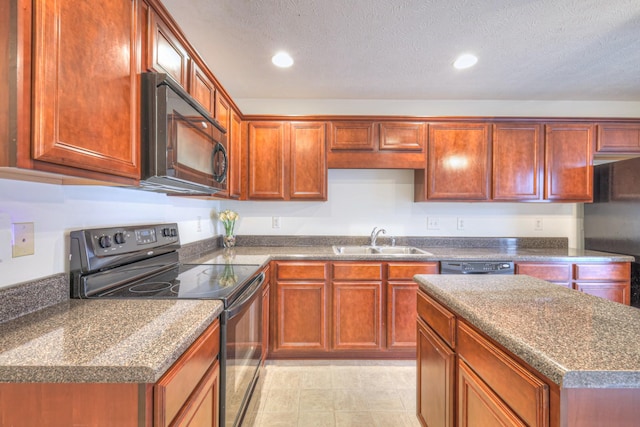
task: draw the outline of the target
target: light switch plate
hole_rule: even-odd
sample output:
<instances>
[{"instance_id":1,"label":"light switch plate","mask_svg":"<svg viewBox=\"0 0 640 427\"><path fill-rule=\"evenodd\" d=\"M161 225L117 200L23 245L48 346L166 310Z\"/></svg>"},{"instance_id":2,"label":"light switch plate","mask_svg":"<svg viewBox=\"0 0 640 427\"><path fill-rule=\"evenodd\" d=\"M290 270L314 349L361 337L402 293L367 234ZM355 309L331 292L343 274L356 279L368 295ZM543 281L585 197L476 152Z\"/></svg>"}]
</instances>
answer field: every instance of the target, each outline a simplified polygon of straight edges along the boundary
<instances>
[{"instance_id":1,"label":"light switch plate","mask_svg":"<svg viewBox=\"0 0 640 427\"><path fill-rule=\"evenodd\" d=\"M27 223L13 223L12 226L13 235L12 246L12 256L13 258L30 255L34 255L34 224L32 221Z\"/></svg>"}]
</instances>

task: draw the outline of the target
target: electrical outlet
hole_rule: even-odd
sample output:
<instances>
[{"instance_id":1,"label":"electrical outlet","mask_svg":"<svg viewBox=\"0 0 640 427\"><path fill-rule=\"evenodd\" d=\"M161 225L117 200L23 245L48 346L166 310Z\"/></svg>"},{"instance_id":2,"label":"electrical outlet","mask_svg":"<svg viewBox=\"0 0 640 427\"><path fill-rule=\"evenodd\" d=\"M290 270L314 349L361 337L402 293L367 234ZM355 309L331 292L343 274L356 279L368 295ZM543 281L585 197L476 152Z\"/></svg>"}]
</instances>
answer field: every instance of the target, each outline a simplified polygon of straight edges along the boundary
<instances>
[{"instance_id":1,"label":"electrical outlet","mask_svg":"<svg viewBox=\"0 0 640 427\"><path fill-rule=\"evenodd\" d=\"M197 216L197 220L196 229L197 232L201 232L202 231L201 222L201 216Z\"/></svg>"},{"instance_id":2,"label":"electrical outlet","mask_svg":"<svg viewBox=\"0 0 640 427\"><path fill-rule=\"evenodd\" d=\"M279 217L272 217L272 228L277 229L279 229L281 226L281 218Z\"/></svg>"},{"instance_id":3,"label":"electrical outlet","mask_svg":"<svg viewBox=\"0 0 640 427\"><path fill-rule=\"evenodd\" d=\"M34 254L34 225L33 221L28 223L13 223L12 226L13 231L12 250L12 257L14 258Z\"/></svg>"},{"instance_id":4,"label":"electrical outlet","mask_svg":"<svg viewBox=\"0 0 640 427\"><path fill-rule=\"evenodd\" d=\"M465 221L463 218L459 217L457 219L457 229L460 230L464 230L465 228Z\"/></svg>"},{"instance_id":5,"label":"electrical outlet","mask_svg":"<svg viewBox=\"0 0 640 427\"><path fill-rule=\"evenodd\" d=\"M534 230L537 231L542 231L543 229L543 219L541 218L536 218L534 222Z\"/></svg>"},{"instance_id":6,"label":"electrical outlet","mask_svg":"<svg viewBox=\"0 0 640 427\"><path fill-rule=\"evenodd\" d=\"M427 229L430 230L439 230L440 228L439 222L439 218L437 217L428 217L427 220Z\"/></svg>"}]
</instances>

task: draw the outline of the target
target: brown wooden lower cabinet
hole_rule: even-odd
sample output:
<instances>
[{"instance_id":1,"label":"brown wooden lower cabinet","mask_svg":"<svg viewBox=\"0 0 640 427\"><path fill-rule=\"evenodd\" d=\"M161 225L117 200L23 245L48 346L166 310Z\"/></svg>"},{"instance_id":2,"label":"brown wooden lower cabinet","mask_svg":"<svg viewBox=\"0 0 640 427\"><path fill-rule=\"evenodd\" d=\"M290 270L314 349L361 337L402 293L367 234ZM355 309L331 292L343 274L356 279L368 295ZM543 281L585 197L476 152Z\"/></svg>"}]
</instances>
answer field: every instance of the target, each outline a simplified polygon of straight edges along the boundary
<instances>
[{"instance_id":1,"label":"brown wooden lower cabinet","mask_svg":"<svg viewBox=\"0 0 640 427\"><path fill-rule=\"evenodd\" d=\"M630 262L592 263L535 262L520 262L515 264L515 274L524 274L541 279L586 293L624 304L630 305Z\"/></svg>"},{"instance_id":2,"label":"brown wooden lower cabinet","mask_svg":"<svg viewBox=\"0 0 640 427\"><path fill-rule=\"evenodd\" d=\"M416 350L416 305L417 285L413 280L414 274L438 274L438 262L320 261L273 261L273 272L274 294L271 298L271 333L269 357L398 357L402 358L413 357Z\"/></svg>"},{"instance_id":3,"label":"brown wooden lower cabinet","mask_svg":"<svg viewBox=\"0 0 640 427\"><path fill-rule=\"evenodd\" d=\"M168 426L217 427L219 423L219 365L218 360L220 340L219 321L215 320L155 384L121 383L0 383L0 426L13 426L66 427L73 425L88 426L149 427Z\"/></svg>"}]
</instances>

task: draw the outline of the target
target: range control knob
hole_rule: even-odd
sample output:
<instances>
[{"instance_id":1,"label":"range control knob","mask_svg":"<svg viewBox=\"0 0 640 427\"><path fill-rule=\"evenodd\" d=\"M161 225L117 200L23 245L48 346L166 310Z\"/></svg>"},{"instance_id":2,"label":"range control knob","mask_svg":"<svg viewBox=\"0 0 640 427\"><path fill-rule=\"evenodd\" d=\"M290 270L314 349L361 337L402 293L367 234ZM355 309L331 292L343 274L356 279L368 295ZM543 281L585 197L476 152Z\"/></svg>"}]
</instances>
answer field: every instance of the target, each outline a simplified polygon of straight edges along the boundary
<instances>
[{"instance_id":1,"label":"range control knob","mask_svg":"<svg viewBox=\"0 0 640 427\"><path fill-rule=\"evenodd\" d=\"M170 235L173 237L177 236L177 229L173 228L171 228L170 231Z\"/></svg>"},{"instance_id":2,"label":"range control knob","mask_svg":"<svg viewBox=\"0 0 640 427\"><path fill-rule=\"evenodd\" d=\"M109 236L104 235L100 237L98 242L100 247L103 248L108 248L112 246L112 240L110 236Z\"/></svg>"},{"instance_id":3,"label":"range control knob","mask_svg":"<svg viewBox=\"0 0 640 427\"><path fill-rule=\"evenodd\" d=\"M171 229L169 228L163 228L162 231L162 236L165 237L169 237L171 234Z\"/></svg>"},{"instance_id":4,"label":"range control knob","mask_svg":"<svg viewBox=\"0 0 640 427\"><path fill-rule=\"evenodd\" d=\"M115 243L120 245L125 243L126 242L125 237L123 232L117 232L116 234L115 232L114 239Z\"/></svg>"}]
</instances>

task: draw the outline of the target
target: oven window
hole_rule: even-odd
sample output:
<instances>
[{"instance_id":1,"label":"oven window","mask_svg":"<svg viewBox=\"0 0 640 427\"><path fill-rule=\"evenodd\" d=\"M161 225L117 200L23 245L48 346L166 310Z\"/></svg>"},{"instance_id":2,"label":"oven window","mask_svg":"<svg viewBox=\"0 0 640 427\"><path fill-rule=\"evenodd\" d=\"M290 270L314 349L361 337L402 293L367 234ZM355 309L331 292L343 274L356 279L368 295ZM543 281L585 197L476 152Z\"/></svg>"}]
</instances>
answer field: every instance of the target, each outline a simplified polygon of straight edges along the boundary
<instances>
[{"instance_id":1,"label":"oven window","mask_svg":"<svg viewBox=\"0 0 640 427\"><path fill-rule=\"evenodd\" d=\"M229 319L227 326L227 352L225 396L226 413L225 426L234 426L249 395L250 389L255 376L261 362L262 346L262 315L261 292L256 292L249 305L235 316Z\"/></svg>"}]
</instances>

